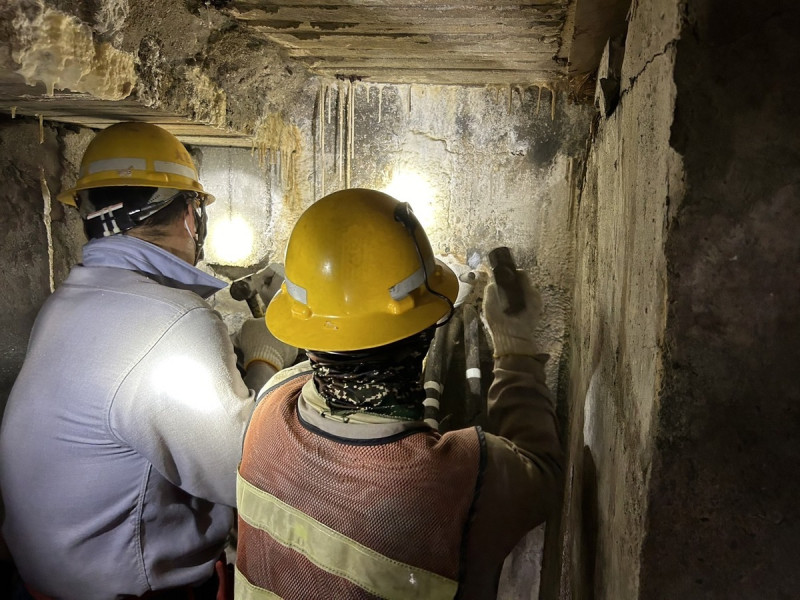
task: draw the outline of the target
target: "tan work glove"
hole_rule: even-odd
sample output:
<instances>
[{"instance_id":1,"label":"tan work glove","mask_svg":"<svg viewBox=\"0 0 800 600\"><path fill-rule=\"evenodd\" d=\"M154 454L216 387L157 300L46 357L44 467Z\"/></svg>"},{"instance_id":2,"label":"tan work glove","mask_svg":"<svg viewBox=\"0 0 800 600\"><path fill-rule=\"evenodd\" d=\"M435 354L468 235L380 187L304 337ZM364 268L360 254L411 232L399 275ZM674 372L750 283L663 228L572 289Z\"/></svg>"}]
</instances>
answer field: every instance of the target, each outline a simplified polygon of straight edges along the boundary
<instances>
[{"instance_id":1,"label":"tan work glove","mask_svg":"<svg viewBox=\"0 0 800 600\"><path fill-rule=\"evenodd\" d=\"M297 357L298 349L282 342L273 336L266 326L265 318L252 318L245 321L241 328L239 336L239 347L243 354L243 364L245 371L251 363L255 361L265 362L279 371L285 367L290 366Z\"/></svg>"},{"instance_id":2,"label":"tan work glove","mask_svg":"<svg viewBox=\"0 0 800 600\"><path fill-rule=\"evenodd\" d=\"M534 331L540 319L542 310L542 301L540 295L531 285L526 274L517 270L524 298L525 309L513 315L505 314L502 309L496 283L493 281L486 286L484 293L482 319L493 345L495 358L510 355L524 355L536 357L540 352L534 340Z\"/></svg>"}]
</instances>

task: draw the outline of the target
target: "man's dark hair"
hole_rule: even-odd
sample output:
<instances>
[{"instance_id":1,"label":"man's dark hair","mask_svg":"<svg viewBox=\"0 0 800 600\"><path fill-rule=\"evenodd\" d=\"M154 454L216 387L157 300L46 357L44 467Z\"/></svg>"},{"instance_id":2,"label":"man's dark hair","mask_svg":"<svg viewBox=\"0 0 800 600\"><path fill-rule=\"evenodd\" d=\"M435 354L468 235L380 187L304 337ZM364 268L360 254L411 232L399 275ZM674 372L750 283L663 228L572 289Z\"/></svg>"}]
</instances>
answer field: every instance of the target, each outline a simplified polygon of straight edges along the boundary
<instances>
[{"instance_id":1,"label":"man's dark hair","mask_svg":"<svg viewBox=\"0 0 800 600\"><path fill-rule=\"evenodd\" d=\"M182 219L186 211L187 203L184 195L178 192L173 200L168 203L165 207L157 211L152 215L144 220L138 227L145 229L154 234L160 233L162 228Z\"/></svg>"}]
</instances>

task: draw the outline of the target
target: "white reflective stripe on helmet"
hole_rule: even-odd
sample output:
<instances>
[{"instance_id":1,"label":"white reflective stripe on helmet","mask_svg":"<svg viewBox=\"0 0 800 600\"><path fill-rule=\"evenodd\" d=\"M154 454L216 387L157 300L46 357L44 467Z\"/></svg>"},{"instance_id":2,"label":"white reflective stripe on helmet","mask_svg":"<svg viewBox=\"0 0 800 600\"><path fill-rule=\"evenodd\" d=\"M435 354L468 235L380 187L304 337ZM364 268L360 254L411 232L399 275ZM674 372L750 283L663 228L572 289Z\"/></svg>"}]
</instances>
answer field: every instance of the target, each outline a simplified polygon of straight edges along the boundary
<instances>
[{"instance_id":1,"label":"white reflective stripe on helmet","mask_svg":"<svg viewBox=\"0 0 800 600\"><path fill-rule=\"evenodd\" d=\"M388 290L393 300L397 301L403 299L425 282L426 272L429 277L433 272L435 268L435 261L432 259L426 263L426 269L420 268L409 276L396 284ZM307 290L304 288L290 281L287 276L285 281L289 295L297 301L303 304L307 304Z\"/></svg>"},{"instance_id":2,"label":"white reflective stripe on helmet","mask_svg":"<svg viewBox=\"0 0 800 600\"><path fill-rule=\"evenodd\" d=\"M421 286L426 281L426 272L429 277L433 272L435 267L435 263L432 257L425 263L425 270L421 267L411 275L388 289L393 300L398 301L406 297L414 290Z\"/></svg>"},{"instance_id":3,"label":"white reflective stripe on helmet","mask_svg":"<svg viewBox=\"0 0 800 600\"><path fill-rule=\"evenodd\" d=\"M308 305L307 298L307 290L291 281L286 276L285 282L288 294L295 300L305 305Z\"/></svg>"},{"instance_id":4,"label":"white reflective stripe on helmet","mask_svg":"<svg viewBox=\"0 0 800 600\"><path fill-rule=\"evenodd\" d=\"M88 174L93 174L106 171L118 171L146 170L146 160L141 158L113 158L94 161L90 163L86 166L86 172L82 172L81 176Z\"/></svg>"},{"instance_id":5,"label":"white reflective stripe on helmet","mask_svg":"<svg viewBox=\"0 0 800 600\"><path fill-rule=\"evenodd\" d=\"M197 176L195 171L189 167L176 163L156 160L154 163L154 170L157 172L169 173L183 176L192 179L196 179Z\"/></svg>"},{"instance_id":6,"label":"white reflective stripe on helmet","mask_svg":"<svg viewBox=\"0 0 800 600\"><path fill-rule=\"evenodd\" d=\"M142 171L147 171L147 161L142 158L110 158L91 162L87 165L85 173L81 173L81 175L92 174L108 171L131 171L135 170ZM166 173L178 175L194 180L197 176L196 172L190 167L173 162L153 160L153 172Z\"/></svg>"}]
</instances>

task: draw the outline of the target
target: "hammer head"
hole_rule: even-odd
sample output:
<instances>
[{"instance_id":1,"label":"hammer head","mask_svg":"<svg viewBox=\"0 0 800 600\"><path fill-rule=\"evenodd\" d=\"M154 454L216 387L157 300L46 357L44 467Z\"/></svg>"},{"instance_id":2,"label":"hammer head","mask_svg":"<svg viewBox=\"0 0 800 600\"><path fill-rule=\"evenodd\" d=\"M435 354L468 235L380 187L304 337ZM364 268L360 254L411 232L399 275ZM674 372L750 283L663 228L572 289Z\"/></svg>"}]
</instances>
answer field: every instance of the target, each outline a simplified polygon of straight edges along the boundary
<instances>
[{"instance_id":1,"label":"hammer head","mask_svg":"<svg viewBox=\"0 0 800 600\"><path fill-rule=\"evenodd\" d=\"M517 269L508 247L499 247L490 251L488 256L497 286L498 294L503 312L510 315L521 312L525 307L524 291L518 278Z\"/></svg>"},{"instance_id":2,"label":"hammer head","mask_svg":"<svg viewBox=\"0 0 800 600\"><path fill-rule=\"evenodd\" d=\"M255 289L253 288L249 277L244 278L233 282L230 287L230 295L236 300L241 301L245 301L255 295Z\"/></svg>"},{"instance_id":3,"label":"hammer head","mask_svg":"<svg viewBox=\"0 0 800 600\"><path fill-rule=\"evenodd\" d=\"M230 287L230 293L232 298L239 301L243 301L247 302L253 316L259 318L264 317L264 311L257 296L257 291L253 286L250 277L246 277L232 283Z\"/></svg>"}]
</instances>

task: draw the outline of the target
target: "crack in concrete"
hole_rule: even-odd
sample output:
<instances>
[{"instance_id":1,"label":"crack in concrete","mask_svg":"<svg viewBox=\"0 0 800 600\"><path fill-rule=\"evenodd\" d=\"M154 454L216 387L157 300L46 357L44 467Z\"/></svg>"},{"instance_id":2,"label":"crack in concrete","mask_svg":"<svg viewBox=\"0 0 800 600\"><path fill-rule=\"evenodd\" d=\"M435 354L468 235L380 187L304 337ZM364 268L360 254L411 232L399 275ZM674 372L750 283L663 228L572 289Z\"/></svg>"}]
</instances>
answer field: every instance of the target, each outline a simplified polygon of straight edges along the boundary
<instances>
[{"instance_id":1,"label":"crack in concrete","mask_svg":"<svg viewBox=\"0 0 800 600\"><path fill-rule=\"evenodd\" d=\"M662 50L652 56L647 60L639 71L633 76L628 78L629 85L622 90L620 94L620 102L633 87L635 83L638 79L655 60L663 56L667 55L669 51L675 49L680 38L676 38L665 44Z\"/></svg>"}]
</instances>

